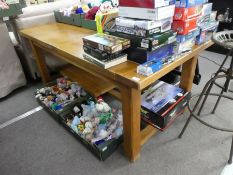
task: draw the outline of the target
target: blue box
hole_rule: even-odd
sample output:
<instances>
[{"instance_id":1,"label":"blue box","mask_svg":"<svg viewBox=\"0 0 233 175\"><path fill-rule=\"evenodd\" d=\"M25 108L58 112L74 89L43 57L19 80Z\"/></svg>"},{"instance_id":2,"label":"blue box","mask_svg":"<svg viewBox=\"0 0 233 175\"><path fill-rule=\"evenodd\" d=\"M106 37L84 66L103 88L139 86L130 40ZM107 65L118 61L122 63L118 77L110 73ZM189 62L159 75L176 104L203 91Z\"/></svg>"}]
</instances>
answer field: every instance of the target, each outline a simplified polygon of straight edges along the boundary
<instances>
[{"instance_id":1,"label":"blue box","mask_svg":"<svg viewBox=\"0 0 233 175\"><path fill-rule=\"evenodd\" d=\"M153 61L150 61L138 66L137 69L137 73L138 73L145 76L149 76L158 71L163 67L163 62L161 61L157 61L151 60Z\"/></svg>"},{"instance_id":2,"label":"blue box","mask_svg":"<svg viewBox=\"0 0 233 175\"><path fill-rule=\"evenodd\" d=\"M139 48L131 48L127 50L128 58L130 60L136 62L140 64L146 63L146 62L154 60L154 61L158 61L163 60L165 63L174 53L174 43L170 43L172 44L164 44L159 47L155 50L151 52L149 52L145 49Z\"/></svg>"},{"instance_id":3,"label":"blue box","mask_svg":"<svg viewBox=\"0 0 233 175\"><path fill-rule=\"evenodd\" d=\"M177 42L180 43L186 42L187 40L191 40L190 39L195 37L199 35L200 34L200 30L198 27L196 30L186 35L177 35Z\"/></svg>"},{"instance_id":4,"label":"blue box","mask_svg":"<svg viewBox=\"0 0 233 175\"><path fill-rule=\"evenodd\" d=\"M176 0L176 7L182 7L186 8L191 7L198 5L200 5L204 3L208 2L208 0Z\"/></svg>"}]
</instances>

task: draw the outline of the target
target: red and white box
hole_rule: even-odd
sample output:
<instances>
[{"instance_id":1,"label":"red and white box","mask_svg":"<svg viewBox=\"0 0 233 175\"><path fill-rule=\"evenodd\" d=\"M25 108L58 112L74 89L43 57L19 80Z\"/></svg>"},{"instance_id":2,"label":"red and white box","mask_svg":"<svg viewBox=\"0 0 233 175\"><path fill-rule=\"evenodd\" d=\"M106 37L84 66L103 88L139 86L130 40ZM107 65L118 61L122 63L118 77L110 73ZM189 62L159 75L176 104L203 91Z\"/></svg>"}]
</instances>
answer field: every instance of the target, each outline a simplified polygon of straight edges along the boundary
<instances>
[{"instance_id":1,"label":"red and white box","mask_svg":"<svg viewBox=\"0 0 233 175\"><path fill-rule=\"evenodd\" d=\"M200 6L196 6L188 8L177 8L176 6L175 10L175 14L173 19L176 20L185 20L193 18L198 16L201 15L202 11L202 5L198 5Z\"/></svg>"},{"instance_id":2,"label":"red and white box","mask_svg":"<svg viewBox=\"0 0 233 175\"><path fill-rule=\"evenodd\" d=\"M152 9L161 7L175 4L175 0L119 0L119 6L128 7L133 7L146 8L150 8Z\"/></svg>"},{"instance_id":3,"label":"red and white box","mask_svg":"<svg viewBox=\"0 0 233 175\"><path fill-rule=\"evenodd\" d=\"M175 9L175 5L169 5L171 6L166 6L154 9L145 8L129 7L125 7L119 6L119 16L123 17L132 18L142 19L153 20L160 20L172 17L174 16Z\"/></svg>"},{"instance_id":4,"label":"red and white box","mask_svg":"<svg viewBox=\"0 0 233 175\"><path fill-rule=\"evenodd\" d=\"M179 34L181 35L185 35L195 30L196 30L197 24L198 17L197 19L197 17L195 18L190 19L183 21L173 21L172 28L175 31Z\"/></svg>"}]
</instances>

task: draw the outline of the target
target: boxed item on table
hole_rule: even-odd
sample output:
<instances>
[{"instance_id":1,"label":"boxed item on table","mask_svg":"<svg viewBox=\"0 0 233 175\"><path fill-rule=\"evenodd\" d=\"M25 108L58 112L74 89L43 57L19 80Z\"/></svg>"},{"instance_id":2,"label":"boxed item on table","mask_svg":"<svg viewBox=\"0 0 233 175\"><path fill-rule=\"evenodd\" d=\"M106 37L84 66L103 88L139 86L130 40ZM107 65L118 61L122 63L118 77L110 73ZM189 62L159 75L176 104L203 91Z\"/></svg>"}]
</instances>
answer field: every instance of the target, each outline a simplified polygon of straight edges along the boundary
<instances>
[{"instance_id":1,"label":"boxed item on table","mask_svg":"<svg viewBox=\"0 0 233 175\"><path fill-rule=\"evenodd\" d=\"M152 60L138 66L137 69L137 73L145 76L149 76L158 71L163 67L163 61L159 60Z\"/></svg>"},{"instance_id":2,"label":"boxed item on table","mask_svg":"<svg viewBox=\"0 0 233 175\"><path fill-rule=\"evenodd\" d=\"M120 37L129 39L131 42L131 46L137 48L144 48L148 51L152 51L158 49L158 45L159 46L163 44L168 44L172 43L176 41L176 37L177 33L173 31L169 31L156 35L153 37L145 38L131 35L117 32L114 31L116 30L109 30L108 33L112 35L114 35Z\"/></svg>"},{"instance_id":3,"label":"boxed item on table","mask_svg":"<svg viewBox=\"0 0 233 175\"><path fill-rule=\"evenodd\" d=\"M142 29L149 30L154 29L159 27L161 31L161 32L165 32L171 29L171 25L173 21L172 17L171 17L161 20L152 21L152 20L135 19L129 18L119 17L115 19L117 27L118 26L123 26L136 29Z\"/></svg>"},{"instance_id":4,"label":"boxed item on table","mask_svg":"<svg viewBox=\"0 0 233 175\"><path fill-rule=\"evenodd\" d=\"M119 5L125 7L132 7L149 8L153 8L151 9L158 8L164 6L172 5L175 4L175 0L142 0L144 1L140 0L119 0Z\"/></svg>"},{"instance_id":5,"label":"boxed item on table","mask_svg":"<svg viewBox=\"0 0 233 175\"><path fill-rule=\"evenodd\" d=\"M217 17L217 11L212 11L210 15L210 21L215 21Z\"/></svg>"},{"instance_id":6,"label":"boxed item on table","mask_svg":"<svg viewBox=\"0 0 233 175\"><path fill-rule=\"evenodd\" d=\"M210 15L212 12L213 3L205 3L207 4L203 4L202 10L202 14L201 15L205 16L206 15Z\"/></svg>"},{"instance_id":7,"label":"boxed item on table","mask_svg":"<svg viewBox=\"0 0 233 175\"><path fill-rule=\"evenodd\" d=\"M200 36L199 34L196 38L196 44L199 45L204 43L210 40L211 40L211 38L214 32L216 32L219 24L219 22L215 21L216 22L211 22L207 25L206 26L202 26L201 29Z\"/></svg>"},{"instance_id":8,"label":"boxed item on table","mask_svg":"<svg viewBox=\"0 0 233 175\"><path fill-rule=\"evenodd\" d=\"M110 13L102 14L98 14L95 16L97 31L98 33L102 33L107 29L111 28L111 27L114 23L114 19L118 16L118 12L108 12Z\"/></svg>"},{"instance_id":9,"label":"boxed item on table","mask_svg":"<svg viewBox=\"0 0 233 175\"><path fill-rule=\"evenodd\" d=\"M105 34L96 34L88 36L87 36L83 38L83 41L84 45L90 46L94 48L99 49L99 50L104 51L110 54L116 53L120 51L124 50L130 47L130 40L114 36Z\"/></svg>"},{"instance_id":10,"label":"boxed item on table","mask_svg":"<svg viewBox=\"0 0 233 175\"><path fill-rule=\"evenodd\" d=\"M176 0L176 7L185 7L183 8L192 7L198 5L200 5L208 1L209 0Z\"/></svg>"},{"instance_id":11,"label":"boxed item on table","mask_svg":"<svg viewBox=\"0 0 233 175\"><path fill-rule=\"evenodd\" d=\"M128 60L130 60L136 62L140 64L146 63L146 62L154 60L154 61L158 61L163 60L161 61L165 62L169 61L172 57L174 53L174 43L170 43L172 44L166 44L162 45L155 50L151 52L149 52L145 49L139 48L129 48L126 52L128 55Z\"/></svg>"},{"instance_id":12,"label":"boxed item on table","mask_svg":"<svg viewBox=\"0 0 233 175\"><path fill-rule=\"evenodd\" d=\"M191 18L199 16L202 12L202 6L200 5L198 6L197 6L186 8L175 8L174 20L184 20L191 19Z\"/></svg>"},{"instance_id":13,"label":"boxed item on table","mask_svg":"<svg viewBox=\"0 0 233 175\"><path fill-rule=\"evenodd\" d=\"M208 15L204 15L203 17L203 15L198 17L197 24L198 27L205 25L207 24L205 23L209 23L211 20L211 16L209 13Z\"/></svg>"},{"instance_id":14,"label":"boxed item on table","mask_svg":"<svg viewBox=\"0 0 233 175\"><path fill-rule=\"evenodd\" d=\"M200 29L198 28L195 29L197 30L193 30L195 31L189 33L186 35L177 35L177 42L180 43L184 42L192 38L196 38L196 35L197 37L200 33Z\"/></svg>"},{"instance_id":15,"label":"boxed item on table","mask_svg":"<svg viewBox=\"0 0 233 175\"><path fill-rule=\"evenodd\" d=\"M122 140L123 130L123 119L121 110L113 108L100 97L99 97L97 101L95 99L91 98L82 103L78 103L70 108L59 115L62 123L65 128L69 131L79 140L92 152L101 160L104 160L110 156L117 148L121 144Z\"/></svg>"},{"instance_id":16,"label":"boxed item on table","mask_svg":"<svg viewBox=\"0 0 233 175\"><path fill-rule=\"evenodd\" d=\"M173 30L177 32L177 33L181 35L185 35L193 31L197 28L197 22L198 18L196 17L194 18L183 21L174 21L172 25Z\"/></svg>"},{"instance_id":17,"label":"boxed item on table","mask_svg":"<svg viewBox=\"0 0 233 175\"><path fill-rule=\"evenodd\" d=\"M142 95L141 106L141 116L143 120L155 127L163 131L169 127L175 119L177 117L184 111L187 105L188 101L190 97L190 93L189 93L178 87L161 81L157 81L157 82L150 86L150 88L144 91Z\"/></svg>"},{"instance_id":18,"label":"boxed item on table","mask_svg":"<svg viewBox=\"0 0 233 175\"><path fill-rule=\"evenodd\" d=\"M149 37L153 36L153 35L161 32L161 31L160 27L148 30L139 28L131 28L123 26L120 26L116 25L116 31L119 32L128 34L133 35L134 35L142 37Z\"/></svg>"},{"instance_id":19,"label":"boxed item on table","mask_svg":"<svg viewBox=\"0 0 233 175\"><path fill-rule=\"evenodd\" d=\"M175 16L174 15L175 7L175 5L169 5L171 6L166 6L154 9L143 8L131 7L124 7L120 6L119 9L119 16L131 18L145 19L150 20L160 20Z\"/></svg>"},{"instance_id":20,"label":"boxed item on table","mask_svg":"<svg viewBox=\"0 0 233 175\"><path fill-rule=\"evenodd\" d=\"M174 49L175 54L179 55L180 54L186 53L192 50L193 46L195 45L196 37L196 36L191 37L193 38L188 39L183 42L179 43L177 43Z\"/></svg>"}]
</instances>

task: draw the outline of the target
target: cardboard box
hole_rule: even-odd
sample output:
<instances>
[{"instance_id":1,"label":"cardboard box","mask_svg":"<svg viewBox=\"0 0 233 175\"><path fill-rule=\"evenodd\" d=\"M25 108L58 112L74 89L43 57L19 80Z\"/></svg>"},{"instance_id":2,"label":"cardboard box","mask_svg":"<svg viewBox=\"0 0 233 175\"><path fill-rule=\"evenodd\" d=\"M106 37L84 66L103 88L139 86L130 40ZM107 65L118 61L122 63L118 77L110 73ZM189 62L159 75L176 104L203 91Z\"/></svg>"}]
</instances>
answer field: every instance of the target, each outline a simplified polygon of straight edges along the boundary
<instances>
[{"instance_id":1,"label":"cardboard box","mask_svg":"<svg viewBox=\"0 0 233 175\"><path fill-rule=\"evenodd\" d=\"M187 35L189 33L194 31L197 27L197 22L198 18L191 18L193 19L189 19L184 21L174 21L172 25L172 29L178 33L178 34L183 35Z\"/></svg>"},{"instance_id":2,"label":"cardboard box","mask_svg":"<svg viewBox=\"0 0 233 175\"><path fill-rule=\"evenodd\" d=\"M195 44L196 38L194 35L193 37L181 43L177 43L174 49L175 54L179 55L180 54L186 53L192 50L192 49Z\"/></svg>"},{"instance_id":3,"label":"cardboard box","mask_svg":"<svg viewBox=\"0 0 233 175\"><path fill-rule=\"evenodd\" d=\"M216 32L219 25L219 22L215 21L216 22L211 22L207 25L206 26L202 26L201 29L200 36L199 34L196 38L196 44L199 45L200 45L210 40L211 40L211 38L214 32Z\"/></svg>"},{"instance_id":4,"label":"cardboard box","mask_svg":"<svg viewBox=\"0 0 233 175\"><path fill-rule=\"evenodd\" d=\"M176 7L185 7L183 8L192 7L198 5L200 5L208 1L209 0L176 0Z\"/></svg>"},{"instance_id":5,"label":"cardboard box","mask_svg":"<svg viewBox=\"0 0 233 175\"><path fill-rule=\"evenodd\" d=\"M173 21L173 19L172 17L161 20L154 21L150 20L144 20L128 18L119 17L117 18L116 19L116 25L118 26L122 26L136 29L140 28L139 29L151 30L152 29L159 28L157 27L161 28L161 32L165 32L171 29L171 25Z\"/></svg>"},{"instance_id":6,"label":"cardboard box","mask_svg":"<svg viewBox=\"0 0 233 175\"><path fill-rule=\"evenodd\" d=\"M178 43L182 43L192 38L196 38L196 35L197 37L200 33L200 29L198 27L195 31L188 33L190 34L184 35L177 35L177 41Z\"/></svg>"},{"instance_id":7,"label":"cardboard box","mask_svg":"<svg viewBox=\"0 0 233 175\"><path fill-rule=\"evenodd\" d=\"M202 12L202 6L200 5L198 6L196 6L188 8L177 8L176 6L175 10L175 14L173 19L176 20L184 20L191 19L191 18L199 16Z\"/></svg>"},{"instance_id":8,"label":"cardboard box","mask_svg":"<svg viewBox=\"0 0 233 175\"><path fill-rule=\"evenodd\" d=\"M97 31L98 33L102 33L107 29L111 28L112 27L114 23L114 19L118 16L118 12L111 12L113 13L109 13L102 15L104 14L97 14L95 18L96 22Z\"/></svg>"},{"instance_id":9,"label":"cardboard box","mask_svg":"<svg viewBox=\"0 0 233 175\"><path fill-rule=\"evenodd\" d=\"M172 44L163 44L158 47L159 48L151 52L148 52L147 50L140 48L130 48L126 50L126 52L128 55L128 60L130 60L136 62L140 64L143 64L149 61L155 60L159 61L162 60L163 62L167 62L173 56L174 52L174 43L170 43Z\"/></svg>"},{"instance_id":10,"label":"cardboard box","mask_svg":"<svg viewBox=\"0 0 233 175\"><path fill-rule=\"evenodd\" d=\"M119 16L131 18L145 19L150 20L160 20L175 16L174 15L175 7L175 5L169 5L171 6L167 6L154 9L144 8L128 7L124 7L120 6L119 9Z\"/></svg>"},{"instance_id":11,"label":"cardboard box","mask_svg":"<svg viewBox=\"0 0 233 175\"><path fill-rule=\"evenodd\" d=\"M208 15L210 15L212 12L213 3L205 3L207 4L203 4L202 13L203 16Z\"/></svg>"},{"instance_id":12,"label":"cardboard box","mask_svg":"<svg viewBox=\"0 0 233 175\"><path fill-rule=\"evenodd\" d=\"M148 8L152 8L150 9L158 8L164 6L172 5L175 4L175 0L142 0L144 1L140 0L119 0L119 5L125 7L131 7Z\"/></svg>"},{"instance_id":13,"label":"cardboard box","mask_svg":"<svg viewBox=\"0 0 233 175\"><path fill-rule=\"evenodd\" d=\"M141 111L141 116L143 120L155 127L163 131L169 127L175 119L176 118L183 112L187 105L191 94L178 87L173 85L171 85L161 81L157 81L157 82L153 84L150 88L143 92L142 97L141 106L142 104Z\"/></svg>"}]
</instances>

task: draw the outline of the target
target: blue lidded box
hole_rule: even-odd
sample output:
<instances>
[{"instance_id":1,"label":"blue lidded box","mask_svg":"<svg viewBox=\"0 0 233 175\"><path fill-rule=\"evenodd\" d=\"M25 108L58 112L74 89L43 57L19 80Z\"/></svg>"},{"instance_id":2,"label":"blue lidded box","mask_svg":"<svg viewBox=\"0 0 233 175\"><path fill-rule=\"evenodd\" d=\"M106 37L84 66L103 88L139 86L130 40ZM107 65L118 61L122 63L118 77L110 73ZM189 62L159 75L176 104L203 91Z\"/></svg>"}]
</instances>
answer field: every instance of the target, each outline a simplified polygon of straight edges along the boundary
<instances>
[{"instance_id":1,"label":"blue lidded box","mask_svg":"<svg viewBox=\"0 0 233 175\"><path fill-rule=\"evenodd\" d=\"M204 3L208 2L208 0L176 0L176 7L182 7L186 8L191 7L198 5L200 5Z\"/></svg>"},{"instance_id":2,"label":"blue lidded box","mask_svg":"<svg viewBox=\"0 0 233 175\"><path fill-rule=\"evenodd\" d=\"M137 69L137 73L138 73L145 76L149 76L158 71L162 68L163 64L164 63L160 60L161 61L157 61L151 60L153 61L150 61L138 66Z\"/></svg>"}]
</instances>

